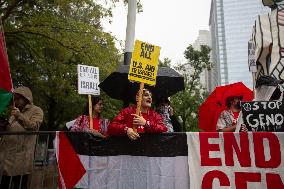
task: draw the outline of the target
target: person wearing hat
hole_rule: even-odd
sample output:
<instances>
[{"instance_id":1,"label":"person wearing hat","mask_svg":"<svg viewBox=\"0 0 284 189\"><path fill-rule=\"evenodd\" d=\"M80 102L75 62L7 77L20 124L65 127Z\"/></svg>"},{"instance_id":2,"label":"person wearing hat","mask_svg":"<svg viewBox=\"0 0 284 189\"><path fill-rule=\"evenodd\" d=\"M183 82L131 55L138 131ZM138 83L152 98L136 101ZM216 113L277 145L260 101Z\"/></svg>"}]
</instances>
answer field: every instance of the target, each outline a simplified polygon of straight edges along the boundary
<instances>
[{"instance_id":1,"label":"person wearing hat","mask_svg":"<svg viewBox=\"0 0 284 189\"><path fill-rule=\"evenodd\" d=\"M0 188L10 188L12 186L15 188L19 188L23 189L28 188L28 175L31 174L32 169L32 165L36 140L37 135L5 135L0 142L0 184ZM33 104L33 98L31 90L27 87L22 86L15 89L14 94L14 102L11 109L11 115L6 130L8 132L22 131L26 132L33 131L38 131L41 124L43 120L43 113L42 109L38 107Z\"/></svg>"}]
</instances>

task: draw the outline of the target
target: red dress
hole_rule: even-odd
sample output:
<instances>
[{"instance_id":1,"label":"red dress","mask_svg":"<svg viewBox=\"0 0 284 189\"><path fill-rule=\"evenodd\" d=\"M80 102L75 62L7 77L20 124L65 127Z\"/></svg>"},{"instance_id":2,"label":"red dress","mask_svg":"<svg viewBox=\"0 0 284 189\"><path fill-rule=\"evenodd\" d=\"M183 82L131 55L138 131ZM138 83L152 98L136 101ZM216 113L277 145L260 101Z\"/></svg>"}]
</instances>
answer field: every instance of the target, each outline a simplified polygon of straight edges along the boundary
<instances>
[{"instance_id":1,"label":"red dress","mask_svg":"<svg viewBox=\"0 0 284 189\"><path fill-rule=\"evenodd\" d=\"M115 117L108 127L108 134L111 135L126 135L126 127L131 128L133 127L133 118L134 116L130 114L136 114L136 107L128 107L122 110L121 110L119 114ZM138 131L142 132L151 133L159 133L166 132L167 130L166 126L164 125L162 117L158 113L151 109L149 109L147 113L142 113L143 118L148 122L145 126L140 126L138 127Z\"/></svg>"}]
</instances>

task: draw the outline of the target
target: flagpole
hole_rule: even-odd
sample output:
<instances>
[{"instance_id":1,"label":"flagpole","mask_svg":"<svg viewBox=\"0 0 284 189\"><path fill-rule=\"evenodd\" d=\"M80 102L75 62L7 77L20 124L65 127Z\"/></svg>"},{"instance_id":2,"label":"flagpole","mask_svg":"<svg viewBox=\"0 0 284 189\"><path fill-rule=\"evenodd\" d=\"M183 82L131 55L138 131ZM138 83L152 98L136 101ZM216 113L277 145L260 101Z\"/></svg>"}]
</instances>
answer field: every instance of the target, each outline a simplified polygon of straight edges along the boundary
<instances>
[{"instance_id":1,"label":"flagpole","mask_svg":"<svg viewBox=\"0 0 284 189\"><path fill-rule=\"evenodd\" d=\"M138 0L129 0L128 3L128 9L127 22L126 35L125 46L124 61L124 65L129 65L131 60L132 54L134 47L135 29L136 19L137 1Z\"/></svg>"},{"instance_id":2,"label":"flagpole","mask_svg":"<svg viewBox=\"0 0 284 189\"><path fill-rule=\"evenodd\" d=\"M125 44L124 61L124 65L130 65L131 60L132 56L132 53L134 49L135 30L136 18L137 4L137 0L129 0L128 3L128 11L127 20L126 35ZM129 100L124 100L123 103L123 107L127 107L129 104Z\"/></svg>"}]
</instances>

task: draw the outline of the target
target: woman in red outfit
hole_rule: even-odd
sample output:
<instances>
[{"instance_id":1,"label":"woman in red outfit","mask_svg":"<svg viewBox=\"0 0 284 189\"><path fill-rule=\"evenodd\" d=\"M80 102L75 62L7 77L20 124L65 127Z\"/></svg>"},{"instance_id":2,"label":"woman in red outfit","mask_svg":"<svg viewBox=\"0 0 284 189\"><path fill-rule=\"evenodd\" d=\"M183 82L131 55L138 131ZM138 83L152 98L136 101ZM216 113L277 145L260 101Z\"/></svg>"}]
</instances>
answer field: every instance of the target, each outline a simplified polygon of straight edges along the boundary
<instances>
[{"instance_id":1,"label":"woman in red outfit","mask_svg":"<svg viewBox=\"0 0 284 189\"><path fill-rule=\"evenodd\" d=\"M135 106L131 107L128 107L122 110L121 111L114 119L110 124L108 128L108 134L111 135L127 135L131 140L135 140L140 137L139 136L138 132L155 133L159 133L166 132L167 130L166 126L164 125L162 117L158 113L151 109L152 99L152 94L148 89L144 89L142 98L141 107L141 116L140 116L136 114L136 108ZM137 129L138 133L134 132L133 127L133 125L137 125Z\"/></svg>"},{"instance_id":2,"label":"woman in red outfit","mask_svg":"<svg viewBox=\"0 0 284 189\"><path fill-rule=\"evenodd\" d=\"M99 97L92 97L93 111L93 129L90 129L89 126L88 106L88 102L87 104L86 107L86 112L84 112L88 115L82 115L78 117L73 125L70 130L72 131L83 132L91 132L98 136L99 136L103 137L107 135L107 129L109 124L109 120L107 119L102 118L101 115L100 115L103 109L103 100Z\"/></svg>"}]
</instances>

